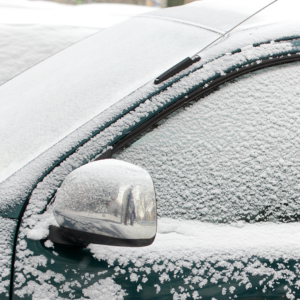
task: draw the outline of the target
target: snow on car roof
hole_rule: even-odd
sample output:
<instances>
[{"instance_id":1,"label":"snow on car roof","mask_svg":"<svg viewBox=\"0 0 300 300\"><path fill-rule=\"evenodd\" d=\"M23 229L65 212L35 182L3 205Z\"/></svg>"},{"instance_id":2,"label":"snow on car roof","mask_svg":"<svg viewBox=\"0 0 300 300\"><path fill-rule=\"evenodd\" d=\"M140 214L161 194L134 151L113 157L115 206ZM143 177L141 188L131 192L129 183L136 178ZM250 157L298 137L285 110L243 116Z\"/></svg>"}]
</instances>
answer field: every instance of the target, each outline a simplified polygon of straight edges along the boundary
<instances>
[{"instance_id":1,"label":"snow on car roof","mask_svg":"<svg viewBox=\"0 0 300 300\"><path fill-rule=\"evenodd\" d=\"M14 0L0 0L1 16L0 24L21 25L33 25L31 24L48 25L73 26L78 27L102 29L116 24L126 20L135 15L157 10L158 8L136 5L131 5L112 3L93 3L78 5L70 5L46 1Z\"/></svg>"},{"instance_id":2,"label":"snow on car roof","mask_svg":"<svg viewBox=\"0 0 300 300\"><path fill-rule=\"evenodd\" d=\"M252 1L246 0L241 1L235 0L228 1L218 0L203 0L201 1L196 1L184 6L168 8L167 14L164 10L159 10L147 13L144 16L161 18L176 22L180 22L200 27L223 34L232 29L247 18L268 6L270 4L274 2L273 0L256 0Z\"/></svg>"},{"instance_id":3,"label":"snow on car roof","mask_svg":"<svg viewBox=\"0 0 300 300\"><path fill-rule=\"evenodd\" d=\"M0 8L1 12L0 25L0 45L1 49L0 62L1 66L0 73L0 84L4 84L3 83L50 56L88 36L93 34L98 31L123 21L137 14L154 11L157 8L136 5L110 4L97 3L85 5L67 5L44 1L12 0L0 0Z\"/></svg>"},{"instance_id":4,"label":"snow on car roof","mask_svg":"<svg viewBox=\"0 0 300 300\"><path fill-rule=\"evenodd\" d=\"M123 23L123 26L110 28L55 56L9 82L0 88L1 99L5 99L5 109L0 117L5 132L0 133L0 138L5 146L1 147L0 180L4 180L44 151L99 113L143 85L155 76L183 58L192 55L218 38L225 32L259 10L271 1L246 1L242 9L234 0L225 10L212 9L218 5L222 8L219 0L213 0L193 3L179 8L165 10L157 15L146 14ZM53 3L42 3L38 2L34 4L30 3L29 7L42 13L34 18L44 24L52 23L54 18L57 24L81 24L79 20L86 20L85 27L92 26L85 17L79 19L77 6L59 6L62 12L57 15L58 5ZM12 7L17 10L15 16L21 15L21 22L27 24L32 21L23 12L25 3L17 0L8 6L8 2L3 0L4 11L8 11ZM80 14L93 21L95 4L80 6ZM55 11L55 17L43 19L43 11ZM208 11L202 13L205 7L217 16L214 20L206 17ZM220 16L230 20L220 27ZM64 20L67 10L71 16L71 20ZM197 23L195 17L196 12L203 21ZM9 24L13 22L7 17L1 21ZM208 30L206 24L209 20L208 27L212 26L218 29ZM233 12L229 19L227 14Z\"/></svg>"},{"instance_id":5,"label":"snow on car roof","mask_svg":"<svg viewBox=\"0 0 300 300\"><path fill-rule=\"evenodd\" d=\"M208 61L224 54L225 53L229 53L233 50L237 50L247 45L249 46L253 46L278 40L291 39L299 37L300 35L299 19L297 13L300 8L300 3L296 0L290 0L286 1L282 0L278 0L253 16L228 33L228 34L205 49L200 54L202 61Z\"/></svg>"},{"instance_id":6,"label":"snow on car roof","mask_svg":"<svg viewBox=\"0 0 300 300\"><path fill-rule=\"evenodd\" d=\"M0 87L0 104L6 108L0 111L1 128L6 128L0 132L0 137L3 142L0 152L2 159L0 166L2 180L10 175L57 142L95 116L138 88L169 67L170 63L197 51L201 47L214 40L220 35L199 28L183 26L177 23L171 23L161 24L165 21L143 18L132 18L119 26L111 27L96 34L60 52L18 76ZM160 31L163 25L164 31Z\"/></svg>"}]
</instances>

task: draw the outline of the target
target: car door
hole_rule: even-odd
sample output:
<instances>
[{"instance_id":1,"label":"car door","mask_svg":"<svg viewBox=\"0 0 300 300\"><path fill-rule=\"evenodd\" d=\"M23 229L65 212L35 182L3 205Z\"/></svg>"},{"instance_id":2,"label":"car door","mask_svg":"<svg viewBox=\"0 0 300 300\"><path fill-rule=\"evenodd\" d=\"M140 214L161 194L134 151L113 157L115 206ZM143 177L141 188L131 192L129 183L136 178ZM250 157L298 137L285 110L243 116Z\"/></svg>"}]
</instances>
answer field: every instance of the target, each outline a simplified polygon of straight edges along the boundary
<instances>
[{"instance_id":1,"label":"car door","mask_svg":"<svg viewBox=\"0 0 300 300\"><path fill-rule=\"evenodd\" d=\"M137 298L212 299L244 297L263 298L270 296L296 298L298 293L299 260L298 189L298 109L299 93L298 89L299 63L294 63L277 66L249 73L253 69L299 58L290 53L247 64L237 70L222 65L230 79L246 72L244 76L212 89L207 88L216 86L207 72L213 66L229 60L224 56L195 71L158 95L151 98L120 121L120 128L138 116L141 121L138 126L132 126L128 133L129 138L118 143L112 142L107 149L115 158L134 163L148 170L153 178L157 194L158 216L158 233L153 245L143 248L123 248L94 245L77 249L56 245L47 239L47 227L54 222L50 204L46 211L47 204L52 197L51 185L57 176L75 160L71 158L38 186L32 195L22 221L17 243L14 281L13 298L54 299L65 298L108 299ZM118 127L116 123L112 129L90 143L91 150L100 147L106 134L113 135ZM145 116L150 110L153 123L144 133L141 129L146 122ZM203 91L195 97L188 97L200 87ZM176 110L171 107L181 99L185 99ZM267 54L273 45L262 45ZM247 53L235 53L237 61ZM215 80L226 81L226 76L218 76ZM185 89L187 80L192 88L189 92ZM80 154L87 153L87 147ZM169 116L161 119L161 114Z\"/></svg>"}]
</instances>

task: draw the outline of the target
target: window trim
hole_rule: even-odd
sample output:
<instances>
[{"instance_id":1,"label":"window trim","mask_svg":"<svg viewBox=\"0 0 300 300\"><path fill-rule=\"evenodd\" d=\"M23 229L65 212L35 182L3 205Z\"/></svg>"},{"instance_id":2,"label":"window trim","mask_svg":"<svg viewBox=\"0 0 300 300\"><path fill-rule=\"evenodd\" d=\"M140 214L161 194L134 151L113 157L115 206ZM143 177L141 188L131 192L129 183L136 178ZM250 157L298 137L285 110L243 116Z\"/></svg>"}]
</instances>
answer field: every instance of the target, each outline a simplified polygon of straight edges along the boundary
<instances>
[{"instance_id":1,"label":"window trim","mask_svg":"<svg viewBox=\"0 0 300 300\"><path fill-rule=\"evenodd\" d=\"M222 76L220 75L216 78L187 94L175 102L164 108L153 116L146 120L123 137L112 145L107 151L103 152L98 156L94 159L97 160L111 158L113 154L122 149L125 145L129 143L135 138L151 127L187 103L191 101L197 100L203 97L208 93L212 91L217 87L233 79L235 79L246 74L274 66L291 63L295 62L300 61L300 54L286 54L255 61L251 63L247 63L240 67L232 70L226 73Z\"/></svg>"}]
</instances>

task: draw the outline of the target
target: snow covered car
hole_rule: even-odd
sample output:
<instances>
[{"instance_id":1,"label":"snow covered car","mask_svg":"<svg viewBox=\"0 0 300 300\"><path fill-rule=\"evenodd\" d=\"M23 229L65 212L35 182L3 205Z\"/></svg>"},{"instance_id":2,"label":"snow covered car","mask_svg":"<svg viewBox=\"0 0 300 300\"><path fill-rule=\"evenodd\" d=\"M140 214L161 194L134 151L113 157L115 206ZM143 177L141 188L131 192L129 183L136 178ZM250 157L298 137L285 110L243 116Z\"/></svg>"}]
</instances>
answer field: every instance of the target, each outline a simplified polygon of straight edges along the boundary
<instances>
[{"instance_id":1,"label":"snow covered car","mask_svg":"<svg viewBox=\"0 0 300 300\"><path fill-rule=\"evenodd\" d=\"M300 298L300 226L299 222L300 136L300 26L298 14L300 4L296 1L233 1L203 0L184 6L155 11L135 17L83 40L53 56L9 81L0 87L1 112L0 187L1 299L233 299ZM157 218L157 233L152 231L144 243L124 247L129 240L143 240L142 236L123 236L123 247L112 245L111 234L100 232L106 218L107 230L131 233L143 226L154 226ZM157 207L144 212L142 222L134 208L153 196L142 196L146 188L134 190L142 173L149 173L154 183ZM93 180L99 176L89 172L98 166L118 164L132 167L132 173L112 172L113 166L98 172L109 184L102 186ZM114 201L107 203L104 210L95 201L99 193L126 203L122 222L117 218L120 210ZM126 185L121 194L113 188L114 179L122 175Z\"/></svg>"}]
</instances>

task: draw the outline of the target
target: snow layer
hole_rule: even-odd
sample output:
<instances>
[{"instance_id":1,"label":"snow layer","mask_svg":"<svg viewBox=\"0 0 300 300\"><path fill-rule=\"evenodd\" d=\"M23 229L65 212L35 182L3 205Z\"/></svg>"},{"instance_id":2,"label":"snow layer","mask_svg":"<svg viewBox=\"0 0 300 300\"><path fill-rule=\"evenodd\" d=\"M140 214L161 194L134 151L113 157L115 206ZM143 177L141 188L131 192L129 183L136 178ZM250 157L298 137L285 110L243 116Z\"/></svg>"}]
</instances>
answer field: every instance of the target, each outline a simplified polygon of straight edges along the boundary
<instances>
[{"instance_id":1,"label":"snow layer","mask_svg":"<svg viewBox=\"0 0 300 300\"><path fill-rule=\"evenodd\" d=\"M0 45L1 49L0 56L0 62L1 66L0 75L0 85L22 72L50 56L86 37L100 30L99 29L74 27L67 26L31 24L20 26L22 25L8 25L0 24Z\"/></svg>"},{"instance_id":2,"label":"snow layer","mask_svg":"<svg viewBox=\"0 0 300 300\"><path fill-rule=\"evenodd\" d=\"M78 5L69 5L46 1L34 0L36 1L24 0L0 0L1 18L0 22L3 24L18 25L30 25L34 24L45 25L73 26L81 28L106 28L126 20L132 16L157 10L157 8L137 5L133 5L100 3L93 3Z\"/></svg>"},{"instance_id":3,"label":"snow layer","mask_svg":"<svg viewBox=\"0 0 300 300\"><path fill-rule=\"evenodd\" d=\"M86 37L104 28L125 20L134 15L155 10L152 8L143 6L110 4L91 4L79 6L65 5L42 1L22 1L16 0L10 1L0 0L0 62L1 66L0 73L0 84L1 84L36 64L50 56ZM49 147L54 143L48 143L44 146L34 138L37 143L34 147L34 141L29 142L33 147L27 147L27 158L20 164L24 150L24 144L17 146L11 139L3 144L9 146L12 151L20 148L21 152L13 154L17 161L11 162L9 168L3 171L3 164L7 166L7 157L9 152L7 148L1 147L3 151L0 166L1 171L0 181L12 174L15 171ZM8 118L15 124L20 112L26 120L31 120L35 128L39 128L37 120L33 121L21 106L12 103L5 94L0 97L6 103L1 103L8 109L8 101L13 106L21 108L19 112L10 112ZM39 85L38 79L32 79L26 85L26 90L31 89ZM28 100L22 99L23 105L32 112L32 106ZM43 131L36 135L44 138L47 132L46 126L43 122ZM49 110L46 109L48 115L41 118L44 120L48 118L53 121L53 118L49 114ZM12 129L16 135L24 125ZM22 92L17 87L19 100ZM2 125L6 130L7 134L8 123ZM68 76L65 76L61 81L65 81ZM46 76L51 76L45 70ZM56 132L55 128L49 131ZM16 138L19 140L23 134ZM4 115L0 120L4 121ZM54 99L49 99L50 103ZM66 135L61 135L59 139ZM27 131L31 132L32 128ZM77 124L73 129L79 125Z\"/></svg>"},{"instance_id":4,"label":"snow layer","mask_svg":"<svg viewBox=\"0 0 300 300\"><path fill-rule=\"evenodd\" d=\"M145 100L158 91L161 87L165 87L169 85L175 80L179 79L200 67L207 64L217 57L246 46L250 46L247 50L249 54L241 60L251 61L251 53L260 53L256 51L252 51L251 43L259 43L269 41L273 39L284 38L291 36L300 35L299 27L294 24L273 24L273 27L264 26L260 28L255 27L248 30L233 33L225 36L211 47L200 53L203 60L158 86L153 86L152 81L147 84L129 96L125 98L112 108L89 122L84 126L66 138L58 145L56 145L39 157L32 163L19 171L19 173L5 182L2 186L5 191L1 196L1 208L2 210L9 205L11 206L21 202L28 196L28 193L41 177L66 156L71 151L85 141L87 137L93 136L95 132L97 132L110 123L116 118ZM10 175L13 169L18 169L19 165L11 164L11 171L3 172L5 178ZM276 54L271 46L269 53L265 52L265 56ZM168 68L173 63L166 63L166 67L163 67L162 71ZM214 64L211 74L216 73L214 68L219 67ZM175 59L174 63L182 59L182 55L178 60ZM227 56L228 62L231 60L231 56ZM14 187L18 187L17 191Z\"/></svg>"},{"instance_id":5,"label":"snow layer","mask_svg":"<svg viewBox=\"0 0 300 300\"><path fill-rule=\"evenodd\" d=\"M271 25L269 24L279 23L282 27L286 27L286 22L298 22L299 18L298 12L300 8L300 4L299 1L291 0L279 0L281 1L276 1L266 9L263 10L239 26L236 31L244 30L250 28L256 28L260 26Z\"/></svg>"},{"instance_id":6,"label":"snow layer","mask_svg":"<svg viewBox=\"0 0 300 300\"><path fill-rule=\"evenodd\" d=\"M0 138L3 143L0 149L0 180L3 180L72 132L115 103L138 88L169 67L169 65L196 51L201 47L214 40L220 35L199 28L184 26L180 24L158 20L154 21L148 18L133 18L118 26L114 26L100 32L58 53L18 76L0 87L0 105L6 109L0 110L0 126L5 129L0 132Z\"/></svg>"},{"instance_id":7,"label":"snow layer","mask_svg":"<svg viewBox=\"0 0 300 300\"><path fill-rule=\"evenodd\" d=\"M107 279L100 279L99 282L95 283L87 288L82 290L85 297L87 297L87 299L95 299L112 300L110 299L120 300L124 298L124 296L129 295L122 289L121 285L116 284L113 279L109 278L105 278Z\"/></svg>"},{"instance_id":8,"label":"snow layer","mask_svg":"<svg viewBox=\"0 0 300 300\"><path fill-rule=\"evenodd\" d=\"M148 20L145 29L140 19L134 27L139 28L142 36L133 31L133 28L126 28L132 34L133 40L118 48L114 39L102 42L109 48L110 57L117 58L124 63L122 67L114 62L108 68L114 76L110 78L104 66L109 59L105 58L94 72L94 76L90 76L93 71L89 70L86 75L83 70L94 64L89 61L77 67L68 74L64 72L62 77L59 76L61 63L55 67L56 72L46 69L36 77L29 77L29 81L25 82L26 90L22 90L20 81L17 83L18 97L22 93L22 103L26 103L26 114L21 103L16 104L13 100L6 95L0 95L6 102L10 102L15 107L19 107L26 119L21 119L19 111L11 111L5 115L14 115L14 126L5 121L6 132L13 131L16 135L16 140L11 142L11 133L9 141L3 142L9 149L3 147L0 180L4 180L34 158L101 111L94 103L83 106L88 109L91 105L95 113L81 114L77 122L71 126L72 122L69 118L63 123L56 119L57 115L49 105L45 108L46 113L39 111L31 111L32 107L36 108L39 104L33 99L44 99L43 103L51 103L56 107L60 104L60 112L63 107L70 107L69 103L57 104L55 94L65 99L72 99L72 107L76 107L76 99L92 99L96 96L91 92L95 88L91 82L93 78L97 79L97 83L105 82L103 91L97 84L97 90L102 96L102 102L97 97L97 103L103 102L113 104L109 100L113 94L116 101L142 85L149 80L186 56L190 56L220 37L224 30L228 30L271 1L249 1L241 7L235 3L224 11L214 12L218 17L208 25L217 28L222 24L226 24L221 33L217 30L207 30L205 22L212 19L203 19L205 15L211 15L205 12L200 19L204 22L195 27L195 18L190 12L203 11L202 3L195 3L182 9L180 16L173 13L177 9L155 16L163 19ZM78 6L70 6L39 2L35 3L16 1L11 2L3 0L3 13L14 11L14 18L4 17L1 21L9 25L19 18L18 22L28 24L35 21L40 24L62 26L68 25L77 26L84 20L86 26L98 27L91 21L100 19L97 8L101 7L93 4ZM25 66L21 63L22 70L35 63L45 54L41 49L29 53L22 51L22 55L27 62ZM93 53L82 53L80 60L84 57L103 57L102 48ZM20 42L11 43L9 49L14 58L16 54L20 57L20 53L14 53L19 47ZM52 87L58 87L57 81L66 83L67 92L58 88L55 93ZM66 80L70 78L80 71L80 81L75 79L69 87ZM31 18L22 13L29 8L38 14ZM36 85L43 91L42 95L34 92L27 97L29 85L31 90L37 90ZM217 0L205 4L211 11L215 5L221 5ZM143 54L141 61L134 49L140 49L139 53L147 53L148 65ZM67 40L65 39L64 44L52 49L52 54L66 46ZM6 67L11 69L13 64L10 60L4 57ZM50 119L52 125L41 123L36 118L37 114L45 122ZM27 118L35 124L34 128L25 126ZM130 56L122 57L122 49L126 49ZM70 117L75 113L59 112L62 115ZM155 35L159 42L157 47L151 36ZM115 88L116 82L122 94L116 93ZM25 132L33 132L33 139L27 136ZM134 14L143 10L132 7ZM50 12L50 17L43 18L44 12ZM172 23L175 35L168 30ZM73 60L70 64L78 61L78 57L71 56ZM99 78L98 74L100 69L105 76ZM25 33L26 42L32 40L32 36L27 38ZM128 8L123 8L123 14L127 14ZM229 10L233 12L229 19L227 14ZM42 132L35 132L39 127L43 128ZM126 76L119 70L126 69ZM143 18L152 17L155 15L148 14ZM14 70L10 70L10 76L14 76ZM80 87L82 81L88 86ZM110 49L112 43L117 50ZM20 120L21 125L16 123L15 119ZM126 82L122 85L123 78L127 78ZM67 13L70 18L63 18ZM53 80L45 80L50 76ZM113 83L113 91L109 88ZM6 139L4 134L0 140ZM21 146L14 143L20 141ZM104 6L107 12L109 6ZM129 74L135 74L133 79ZM224 15L228 21L224 22ZM84 47L91 48L91 44ZM184 22L190 20L191 24ZM137 39L139 44L134 44ZM134 56L134 61L129 59ZM0 116L3 121L5 116ZM15 147L10 147L12 142ZM154 30L158 26L160 30ZM40 55L34 55L36 51ZM132 63L125 65L127 61ZM150 42L151 48L147 47ZM24 3L29 4L28 8ZM164 31L160 31L163 26ZM133 67L134 63L138 67ZM69 91L74 91L74 95ZM16 149L21 149L18 153Z\"/></svg>"},{"instance_id":9,"label":"snow layer","mask_svg":"<svg viewBox=\"0 0 300 300\"><path fill-rule=\"evenodd\" d=\"M0 62L1 66L0 73L0 84L1 84L50 56L92 34L100 30L124 21L130 17L139 14L155 10L149 7L135 5L107 4L66 5L45 1L11 0L0 0Z\"/></svg>"},{"instance_id":10,"label":"snow layer","mask_svg":"<svg viewBox=\"0 0 300 300\"><path fill-rule=\"evenodd\" d=\"M132 286L139 294L145 289L150 295L159 297L165 295L174 299L182 299L184 294L195 299L201 295L206 299L211 299L204 295L211 295L208 289L213 288L216 300L223 295L235 297L244 292L265 294L274 293L293 298L293 293L298 292L300 287L298 278L300 274L300 233L299 223L281 224L268 223L250 224L240 222L224 225L209 224L193 220L176 220L165 218L161 218L158 223L158 232L154 242L150 247L138 248L110 247L101 245L90 245L89 248L95 259L107 262L109 272L98 272L97 268L91 273L86 273L85 268L73 270L71 277L67 277L66 270L61 270L61 273L53 272L50 258L37 256L28 250L25 242L19 244L18 249L17 275L20 279L15 293L20 296L27 294L33 297L41 295L46 299L63 298L63 293L67 291L72 295L79 288L86 287L82 290L85 297L79 299L98 299L101 288L104 296L114 299L122 299L128 292L117 282ZM40 284L31 281L27 282L21 280L22 272L28 276L35 276ZM55 279L56 286L47 284L46 280ZM43 266L42 270L37 270L38 265ZM156 282L151 288L150 282ZM80 274L74 279L74 274ZM284 284L286 288L282 290Z\"/></svg>"},{"instance_id":11,"label":"snow layer","mask_svg":"<svg viewBox=\"0 0 300 300\"><path fill-rule=\"evenodd\" d=\"M223 0L211 0L207 1L196 1L184 6L169 8L167 16L169 20L184 22L205 28L208 30L215 31L224 34L261 9L274 1L270 0L259 0L229 1L224 2ZM149 16L161 17L165 18L163 9L146 14Z\"/></svg>"},{"instance_id":12,"label":"snow layer","mask_svg":"<svg viewBox=\"0 0 300 300\"><path fill-rule=\"evenodd\" d=\"M3 218L0 217L0 298L4 297L8 299L9 293L11 274L11 265L13 249L14 237L16 226L16 222L17 221Z\"/></svg>"},{"instance_id":13,"label":"snow layer","mask_svg":"<svg viewBox=\"0 0 300 300\"><path fill-rule=\"evenodd\" d=\"M215 42L203 51L201 51L200 55L203 61L208 61L226 53L230 52L234 49L236 50L250 44L259 44L276 40L285 39L292 39L300 36L299 18L297 13L300 9L300 5L299 1L291 0L278 0L280 1L275 1L269 6L241 24Z\"/></svg>"},{"instance_id":14,"label":"snow layer","mask_svg":"<svg viewBox=\"0 0 300 300\"><path fill-rule=\"evenodd\" d=\"M190 260L188 255L173 261L171 257L161 261L139 259L139 253L135 252L136 256L130 255L132 248L120 254L119 249L107 247L118 266L112 265L115 261L107 259L107 253L102 254L102 247L91 245L90 248L97 259L107 261L114 269L114 275L107 275L105 282L116 287L115 291L120 291L117 285L113 283L124 274L128 274L125 280L133 280L130 284L136 284L137 292L142 292L147 285L149 274L157 276L157 283L153 288L159 296L169 279L179 279L182 283L180 287L169 289L174 299L184 298L190 296L197 300L199 294L194 288L202 289L214 285L214 290L232 297L236 296L238 289L243 288L248 291L254 290L252 279L261 278L256 288L265 293L271 293L282 282L286 283L284 290L285 296L290 299L295 299L293 293L298 292L300 285L298 278L300 267L298 262L299 256L299 238L297 232L297 224L247 224L240 222L229 225L218 225L202 223L197 221L177 220L161 219L157 239L151 248L163 240L160 236L167 235L172 238L172 233L185 243L191 231L190 241L184 249L186 254L190 254L189 244L193 249L192 243L195 239L197 230L208 230L211 234L212 238L203 234L207 241L222 241L227 242L227 251L231 251L229 244L233 235L233 253L226 253L216 246L214 250L217 256L207 256L205 261L197 262ZM135 110L82 147L46 177L44 181L38 185L32 196L22 224L17 255L19 261L16 264L17 287L16 293L21 296L28 294L37 299L60 299L56 296L61 292L70 291L70 299L75 289L79 287L81 283L75 280L66 281L64 275L65 269L61 274L51 271L51 266L56 261L35 254L28 248L24 239L28 229L33 227L37 222L43 218L42 212L55 191L60 185L65 176L73 169L84 163L106 148L107 144L122 135L123 130L137 123L140 119L189 90L190 84L194 86L201 82L205 83L214 75L224 71L233 64L243 64L260 55L265 56L292 50L292 44L286 43L275 47L271 45L260 48L259 54L251 45L243 49L241 53L233 56L230 54L208 64L203 69L175 85L160 96L150 98L145 105L141 105ZM148 85L121 103L111 114L117 114L122 105L126 108L144 97L155 91L155 87ZM238 240L243 238L246 244L250 245L250 239L245 238L245 232L254 240L258 250L253 252L264 257L249 257L249 253ZM82 277L82 284L86 279L87 285L91 277L101 280L100 276L106 276L105 272L96 272ZM271 245L275 252L266 253L263 246L264 241L268 242L265 246ZM32 281L25 283L25 275L34 277L39 283ZM54 279L55 283L60 283L60 289L48 283L49 279ZM285 242L286 249L275 240L281 240ZM37 266L45 266L47 271L37 270ZM230 236L226 241L219 231ZM57 157L58 149L52 152L53 158ZM202 239L199 246L205 249L205 243ZM44 170L45 164L38 169L37 165L33 166L39 170ZM255 232L259 232L259 238L255 238ZM291 238L285 240L285 233ZM24 181L19 181L24 189ZM83 270L76 270L73 272L83 272ZM256 40L261 39L258 34ZM6 197L13 196L14 192ZM235 259L227 261L230 257ZM90 128L95 128L89 123ZM238 233L243 232L243 237ZM247 43L241 43L244 47ZM98 285L94 286L97 291Z\"/></svg>"},{"instance_id":15,"label":"snow layer","mask_svg":"<svg viewBox=\"0 0 300 300\"><path fill-rule=\"evenodd\" d=\"M53 163L57 163L58 159L63 159L65 155L81 144L85 140L101 130L108 126L108 128L92 139L82 147L67 160L50 175L55 181L49 182L51 187L48 196L52 197L53 193L60 185L62 180L70 171L94 158L98 154L105 150L109 144L121 137L143 119L152 115L166 105L171 103L196 87L203 85L211 79L230 70L234 64L237 67L248 64L257 60L262 57L268 57L272 55L300 51L295 44L289 42L281 43L264 44L259 47L247 46L239 53L225 55L213 61L206 64L201 68L193 72L176 83L162 93L152 97L146 98L158 92L160 87L155 86L151 83L125 98L112 107L92 120L83 127L76 131L50 150L44 153L34 161L1 185L1 204L0 208L4 210L11 206L24 201L32 188L43 174L53 167ZM135 107L135 109L111 125L112 121ZM168 86L172 81L171 79L162 84ZM203 66L199 63L193 66L197 68ZM182 73L191 72L191 68ZM53 183L56 188L52 191Z\"/></svg>"},{"instance_id":16,"label":"snow layer","mask_svg":"<svg viewBox=\"0 0 300 300\"><path fill-rule=\"evenodd\" d=\"M153 179L156 190L159 215L175 218L194 219L212 222L229 222L243 220L249 222L268 220L294 221L299 219L300 200L299 196L300 160L298 154L300 150L300 127L299 120L300 110L299 99L300 91L299 87L300 68L298 64L277 67L241 78L235 83L231 83L189 107L182 110L119 154L116 158L136 164L149 171Z\"/></svg>"},{"instance_id":17,"label":"snow layer","mask_svg":"<svg viewBox=\"0 0 300 300\"><path fill-rule=\"evenodd\" d=\"M180 265L180 262L187 262L194 263L207 261L214 262L246 260L254 256L266 259L271 261L283 258L287 260L300 260L300 223L278 224L267 222L263 223L251 224L240 222L220 225L206 223L193 220L177 220L165 218L160 218L158 222L158 232L154 243L148 247L134 248L113 247L100 245L90 245L89 247L95 258L102 260L106 260L112 266L116 261L120 267L128 266L132 261L137 267L141 267L148 263L156 264L169 260ZM167 276L161 276L161 283L170 280Z\"/></svg>"}]
</instances>

